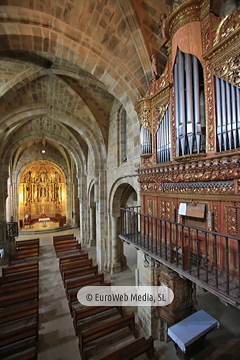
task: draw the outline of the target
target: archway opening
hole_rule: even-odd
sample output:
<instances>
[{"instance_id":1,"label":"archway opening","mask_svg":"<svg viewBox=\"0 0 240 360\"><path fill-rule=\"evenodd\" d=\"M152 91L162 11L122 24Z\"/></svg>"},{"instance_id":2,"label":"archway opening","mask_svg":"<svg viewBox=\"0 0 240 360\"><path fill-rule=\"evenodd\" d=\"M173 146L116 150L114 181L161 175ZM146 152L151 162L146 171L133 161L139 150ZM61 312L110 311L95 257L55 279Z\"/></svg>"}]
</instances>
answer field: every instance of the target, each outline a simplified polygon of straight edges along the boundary
<instances>
[{"instance_id":1,"label":"archway opening","mask_svg":"<svg viewBox=\"0 0 240 360\"><path fill-rule=\"evenodd\" d=\"M67 202L66 183L66 179L64 173L58 166L51 162L46 160L39 160L26 166L21 173L18 190L19 198L19 218L23 225L24 229L30 228L34 227L36 229L40 227L42 228L63 226L66 222L66 206Z\"/></svg>"}]
</instances>

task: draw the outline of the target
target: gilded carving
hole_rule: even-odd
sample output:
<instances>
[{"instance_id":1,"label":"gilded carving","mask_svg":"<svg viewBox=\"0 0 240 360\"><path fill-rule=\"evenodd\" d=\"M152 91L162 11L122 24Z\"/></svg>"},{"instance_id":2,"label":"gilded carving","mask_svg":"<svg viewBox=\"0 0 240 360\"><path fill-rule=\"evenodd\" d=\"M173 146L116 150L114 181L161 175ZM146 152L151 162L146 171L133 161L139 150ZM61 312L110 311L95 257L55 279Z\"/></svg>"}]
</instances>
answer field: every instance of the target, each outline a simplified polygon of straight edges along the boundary
<instances>
[{"instance_id":1,"label":"gilded carving","mask_svg":"<svg viewBox=\"0 0 240 360\"><path fill-rule=\"evenodd\" d=\"M164 104L166 105L162 105L158 107L156 107L156 131L157 131L160 125L166 111L168 106L168 104Z\"/></svg>"},{"instance_id":2,"label":"gilded carving","mask_svg":"<svg viewBox=\"0 0 240 360\"><path fill-rule=\"evenodd\" d=\"M207 116L206 122L208 125L206 131L207 129L207 134L206 138L207 142L207 148L209 152L216 151L216 142L214 114L215 114L214 100L213 87L213 78L210 61L206 61L205 72L204 71L205 83L205 88L206 94L205 98L206 104L205 109L206 107L206 118Z\"/></svg>"},{"instance_id":3,"label":"gilded carving","mask_svg":"<svg viewBox=\"0 0 240 360\"><path fill-rule=\"evenodd\" d=\"M214 74L220 78L222 78L226 81L240 88L240 55L238 54L234 57L230 57L227 61L222 64L218 65L213 68Z\"/></svg>"},{"instance_id":4,"label":"gilded carving","mask_svg":"<svg viewBox=\"0 0 240 360\"><path fill-rule=\"evenodd\" d=\"M229 235L236 236L237 234L237 226L236 211L236 207L232 206L224 206L224 229L226 234L231 234Z\"/></svg>"},{"instance_id":5,"label":"gilded carving","mask_svg":"<svg viewBox=\"0 0 240 360\"><path fill-rule=\"evenodd\" d=\"M220 232L220 228L219 227L220 223L219 214L219 205L215 204L212 206L213 218L213 231Z\"/></svg>"},{"instance_id":6,"label":"gilded carving","mask_svg":"<svg viewBox=\"0 0 240 360\"><path fill-rule=\"evenodd\" d=\"M137 111L140 122L143 127L148 129L151 133L151 111L150 100L145 98L139 100L136 106L135 110Z\"/></svg>"},{"instance_id":7,"label":"gilded carving","mask_svg":"<svg viewBox=\"0 0 240 360\"><path fill-rule=\"evenodd\" d=\"M159 216L161 219L170 220L170 202L168 201L161 201L160 203L160 207Z\"/></svg>"},{"instance_id":8,"label":"gilded carving","mask_svg":"<svg viewBox=\"0 0 240 360\"><path fill-rule=\"evenodd\" d=\"M216 32L216 35L214 39L214 45L215 45L223 39L230 35L232 33L239 28L240 18L240 8L238 7L237 9L225 17L224 18L220 23Z\"/></svg>"},{"instance_id":9,"label":"gilded carving","mask_svg":"<svg viewBox=\"0 0 240 360\"><path fill-rule=\"evenodd\" d=\"M40 160L29 165L24 169L21 175L19 189L20 216L23 217L27 213L33 215L40 215L48 213L57 213L62 215L65 214L65 207L66 197L65 199L66 189L65 176L60 168L54 164L48 161Z\"/></svg>"}]
</instances>

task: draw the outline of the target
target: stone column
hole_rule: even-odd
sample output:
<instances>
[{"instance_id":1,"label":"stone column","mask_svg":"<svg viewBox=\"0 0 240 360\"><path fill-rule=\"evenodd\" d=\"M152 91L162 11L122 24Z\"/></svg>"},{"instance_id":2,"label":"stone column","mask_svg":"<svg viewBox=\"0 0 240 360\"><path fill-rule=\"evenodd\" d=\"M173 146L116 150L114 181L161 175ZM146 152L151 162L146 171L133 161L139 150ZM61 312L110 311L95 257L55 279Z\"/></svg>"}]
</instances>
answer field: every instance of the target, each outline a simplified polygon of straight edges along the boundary
<instances>
[{"instance_id":1,"label":"stone column","mask_svg":"<svg viewBox=\"0 0 240 360\"><path fill-rule=\"evenodd\" d=\"M90 219L90 237L89 246L96 246L96 207L92 206L90 206L89 221Z\"/></svg>"},{"instance_id":2,"label":"stone column","mask_svg":"<svg viewBox=\"0 0 240 360\"><path fill-rule=\"evenodd\" d=\"M119 219L121 218L117 217L111 216L111 220L112 236L112 256L111 269L111 273L116 273L121 272L122 267L120 258L118 242L121 240L118 237L118 229Z\"/></svg>"}]
</instances>

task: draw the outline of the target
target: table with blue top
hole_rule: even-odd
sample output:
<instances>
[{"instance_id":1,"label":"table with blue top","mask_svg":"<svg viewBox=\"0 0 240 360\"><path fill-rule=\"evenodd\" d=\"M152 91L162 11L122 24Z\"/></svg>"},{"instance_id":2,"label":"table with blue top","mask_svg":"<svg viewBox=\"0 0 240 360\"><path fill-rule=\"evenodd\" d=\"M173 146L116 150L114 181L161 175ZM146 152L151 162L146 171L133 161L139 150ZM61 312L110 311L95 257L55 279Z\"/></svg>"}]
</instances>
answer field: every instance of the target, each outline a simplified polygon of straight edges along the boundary
<instances>
[{"instance_id":1,"label":"table with blue top","mask_svg":"<svg viewBox=\"0 0 240 360\"><path fill-rule=\"evenodd\" d=\"M181 359L188 359L190 355L201 347L203 343L204 338L211 330L215 328L219 328L219 322L203 310L200 310L186 318L178 323L172 326L168 330L168 334L173 341L176 348L178 357Z\"/></svg>"}]
</instances>

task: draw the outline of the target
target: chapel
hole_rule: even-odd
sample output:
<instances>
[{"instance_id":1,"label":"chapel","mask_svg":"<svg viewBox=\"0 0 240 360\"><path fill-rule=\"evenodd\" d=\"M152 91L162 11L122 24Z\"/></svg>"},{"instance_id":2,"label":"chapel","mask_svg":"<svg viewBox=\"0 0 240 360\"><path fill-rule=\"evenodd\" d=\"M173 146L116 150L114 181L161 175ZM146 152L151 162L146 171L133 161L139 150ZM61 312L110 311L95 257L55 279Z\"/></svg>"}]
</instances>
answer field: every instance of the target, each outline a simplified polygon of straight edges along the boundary
<instances>
[{"instance_id":1,"label":"chapel","mask_svg":"<svg viewBox=\"0 0 240 360\"><path fill-rule=\"evenodd\" d=\"M69 359L72 350L72 359L106 360L115 359L156 359L167 360L188 359L187 341L178 342L169 329L201 311L208 316L217 321L212 325L209 343L193 346L193 359L222 360L232 355L231 348L240 349L240 262L240 0L0 0L0 276L0 359ZM126 323L114 318L112 328L118 330L127 325L136 339L114 338L114 329L108 344L98 337L109 316L93 309L87 315L93 322L81 329L83 313L75 309L78 288L94 283L94 277L102 285L167 287L174 293L174 300L166 306L140 306L117 309ZM38 344L27 358L29 347L18 347L13 339L29 331ZM62 307L62 298L66 303L66 320L60 322L53 306ZM24 311L37 317L37 325L22 320ZM96 313L100 320L97 336L91 333ZM72 335L69 344L62 328L64 322ZM13 323L13 317L28 327L21 331ZM92 348L88 343L90 335L98 339ZM12 315L17 305L19 315ZM8 331L14 332L9 341Z\"/></svg>"}]
</instances>

